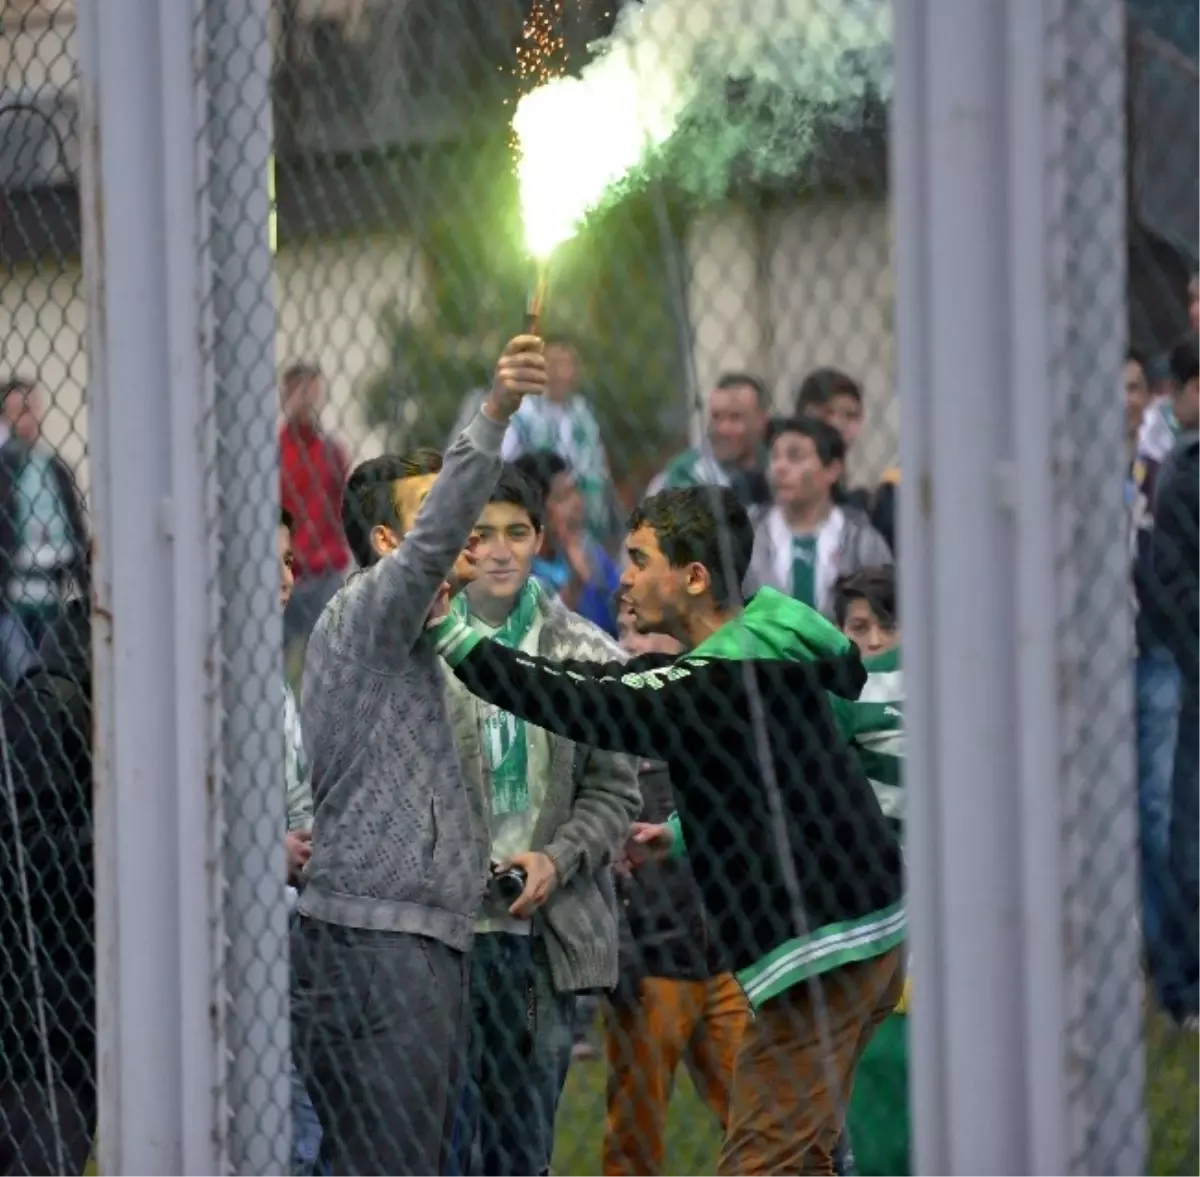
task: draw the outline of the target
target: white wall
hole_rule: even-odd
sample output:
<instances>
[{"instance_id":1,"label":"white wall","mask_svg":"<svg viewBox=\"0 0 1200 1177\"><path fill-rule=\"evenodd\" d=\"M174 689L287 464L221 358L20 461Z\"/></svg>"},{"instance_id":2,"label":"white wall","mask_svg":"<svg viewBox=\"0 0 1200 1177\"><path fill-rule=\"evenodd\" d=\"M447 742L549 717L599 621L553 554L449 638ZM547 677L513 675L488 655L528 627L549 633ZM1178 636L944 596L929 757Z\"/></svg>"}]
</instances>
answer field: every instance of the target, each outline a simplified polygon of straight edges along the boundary
<instances>
[{"instance_id":1,"label":"white wall","mask_svg":"<svg viewBox=\"0 0 1200 1177\"><path fill-rule=\"evenodd\" d=\"M807 201L762 216L731 206L696 218L689 227L686 249L691 278L689 309L695 341L697 376L703 392L722 370L747 369L761 375L773 390L777 410L791 409L800 380L815 367L829 365L843 368L863 384L866 413L865 429L850 463L852 480L871 481L895 460L898 414L892 395L893 356L891 314L890 221L884 201Z\"/></svg>"},{"instance_id":2,"label":"white wall","mask_svg":"<svg viewBox=\"0 0 1200 1177\"><path fill-rule=\"evenodd\" d=\"M358 389L387 361L386 343L377 330L381 310L394 299L406 314L416 312L422 304L426 278L416 248L402 237L373 238L287 246L276 255L278 332L273 344L280 367L298 358L318 362L329 378L330 400L325 423L344 438L356 455L366 457L379 452L380 441L366 429L357 406ZM82 274L77 263L55 264L49 261L0 276L0 381L15 373L31 375L46 388L51 406L46 423L46 437L78 470L85 487L87 480L84 446L86 437L85 389L87 376Z\"/></svg>"}]
</instances>

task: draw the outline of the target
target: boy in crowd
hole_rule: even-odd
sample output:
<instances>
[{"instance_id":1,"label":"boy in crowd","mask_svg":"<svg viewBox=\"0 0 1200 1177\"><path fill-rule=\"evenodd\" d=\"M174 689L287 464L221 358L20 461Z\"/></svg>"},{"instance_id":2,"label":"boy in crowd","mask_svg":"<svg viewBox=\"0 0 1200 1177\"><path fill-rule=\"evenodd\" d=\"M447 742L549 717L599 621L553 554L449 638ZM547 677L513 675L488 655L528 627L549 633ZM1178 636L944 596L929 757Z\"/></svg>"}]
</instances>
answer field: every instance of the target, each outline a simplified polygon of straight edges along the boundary
<instances>
[{"instance_id":1,"label":"boy in crowd","mask_svg":"<svg viewBox=\"0 0 1200 1177\"><path fill-rule=\"evenodd\" d=\"M746 588L749 594L764 586L772 587L829 616L832 612L834 584L839 577L867 567L893 562L889 548L861 510L836 504L834 491L843 474L846 449L842 435L831 425L811 417L790 417L773 422L768 432L773 505L756 527L750 572Z\"/></svg>"},{"instance_id":2,"label":"boy in crowd","mask_svg":"<svg viewBox=\"0 0 1200 1177\"><path fill-rule=\"evenodd\" d=\"M835 590L835 614L838 627L859 647L868 678L861 693L855 701L837 700L844 730L855 749L885 813L902 834L905 810L903 785L904 741L903 717L904 695L894 570L890 565L866 569L838 581ZM907 986L896 1011L881 1024L860 1058L848 1111L847 1128L856 1172L865 1177L910 1173L910 1133L908 1109Z\"/></svg>"},{"instance_id":3,"label":"boy in crowd","mask_svg":"<svg viewBox=\"0 0 1200 1177\"><path fill-rule=\"evenodd\" d=\"M674 822L642 831L630 853L659 857L682 845L704 900L717 947L726 955L754 1011L735 1062L729 1124L717 1170L722 1174L830 1173L842 1126L841 1095L850 1091L861 1050L896 1004L902 990L905 923L899 844L855 756L839 732L828 693L855 698L866 678L852 643L817 612L766 587L743 607L739 590L749 568L754 529L732 490L697 487L662 492L643 503L631 520L621 598L639 631L672 635L689 650L682 658L654 654L628 662L551 661L490 642L438 605L429 626L437 649L472 693L526 720L581 743L667 762L677 808Z\"/></svg>"},{"instance_id":4,"label":"boy in crowd","mask_svg":"<svg viewBox=\"0 0 1200 1177\"><path fill-rule=\"evenodd\" d=\"M545 450L520 456L514 464L538 489L544 503L544 527L541 531L540 547L534 557L533 574L544 587L558 596L565 606L612 636L616 636L616 623L612 603L619 577L618 570L604 547L589 535L585 526L585 504L568 462L554 451Z\"/></svg>"},{"instance_id":5,"label":"boy in crowd","mask_svg":"<svg viewBox=\"0 0 1200 1177\"><path fill-rule=\"evenodd\" d=\"M432 451L370 459L350 474L343 499L343 529L359 568L321 614L308 643L301 710L314 799L313 839L291 945L293 1043L298 1065L323 1129L322 1152L339 1173L429 1174L445 1171L460 1087L469 983L468 955L487 874L476 804L464 781L446 705L443 672L423 632L429 607L448 580L470 580L473 562L464 548L500 474L502 438L523 397L546 388L542 340L523 335L511 341L496 365L493 385L483 408L443 458Z\"/></svg>"},{"instance_id":6,"label":"boy in crowd","mask_svg":"<svg viewBox=\"0 0 1200 1177\"><path fill-rule=\"evenodd\" d=\"M1197 828L1200 823L1197 716L1200 712L1198 569L1198 431L1200 427L1200 352L1193 332L1172 348L1169 361L1174 390L1173 411L1180 430L1179 441L1159 468L1153 530L1141 557L1141 620L1161 644L1160 648L1173 662L1176 678L1176 700L1174 756L1164 795L1163 904L1158 939L1150 943L1151 976L1161 1005L1175 1021L1194 1030L1200 1006L1200 946L1197 935L1197 896L1200 891L1200 851L1197 844Z\"/></svg>"},{"instance_id":7,"label":"boy in crowd","mask_svg":"<svg viewBox=\"0 0 1200 1177\"><path fill-rule=\"evenodd\" d=\"M283 682L283 711L286 823L285 839L287 894L290 911L294 909L305 866L310 854L313 807L298 710L293 692L285 674ZM312 1174L316 1169L321 1139L320 1124L302 1079L293 1064L291 1079L293 1136L292 1173L301 1177ZM277 533L280 568L280 608L286 612L295 585L294 521L289 511L281 509Z\"/></svg>"},{"instance_id":8,"label":"boy in crowd","mask_svg":"<svg viewBox=\"0 0 1200 1177\"><path fill-rule=\"evenodd\" d=\"M618 982L618 941L611 865L641 804L634 762L628 757L593 750L532 725L471 695L452 675L448 675L448 706L464 772L483 809L494 876L476 925L472 951L469 1065L456 1131L455 1159L458 1173L537 1174L549 1171L557 1106L571 1057L573 1009L576 993L606 991ZM530 573L544 534L541 490L513 466L507 464L476 525L477 577L454 602L454 614L475 631L510 649L549 658L611 662L621 650L599 630L542 589ZM514 871L517 894L505 893L500 880L514 881Z\"/></svg>"},{"instance_id":9,"label":"boy in crowd","mask_svg":"<svg viewBox=\"0 0 1200 1177\"><path fill-rule=\"evenodd\" d=\"M625 859L618 863L621 906L621 980L605 1007L608 1074L602 1168L605 1177L655 1177L664 1170L668 1110L679 1063L685 1063L698 1093L717 1118L723 1133L727 1127L735 1059L750 1011L746 999L712 939L699 890L685 861L644 863L633 871ZM633 838L667 819L674 809L669 771L660 761L641 760L639 774L643 804L640 821L631 828ZM684 652L679 642L666 634L638 633L629 614L623 614L621 642L632 657L658 653L676 658Z\"/></svg>"}]
</instances>

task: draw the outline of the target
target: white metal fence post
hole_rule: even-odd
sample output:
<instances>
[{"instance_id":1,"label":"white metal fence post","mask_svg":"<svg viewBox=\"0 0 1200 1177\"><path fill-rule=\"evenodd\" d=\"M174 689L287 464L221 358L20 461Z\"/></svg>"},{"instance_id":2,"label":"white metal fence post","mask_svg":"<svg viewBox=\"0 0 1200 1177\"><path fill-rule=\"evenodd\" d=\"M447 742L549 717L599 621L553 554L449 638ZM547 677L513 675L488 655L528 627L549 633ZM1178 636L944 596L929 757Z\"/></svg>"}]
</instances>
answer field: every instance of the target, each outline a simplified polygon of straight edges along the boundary
<instances>
[{"instance_id":1,"label":"white metal fence post","mask_svg":"<svg viewBox=\"0 0 1200 1177\"><path fill-rule=\"evenodd\" d=\"M221 634L224 659L225 871L228 889L226 903L230 1122L229 1165L238 1173L288 1172L290 1163L290 1048L283 838L286 827L282 720L283 658L278 566L279 480L277 452L276 323L269 224L269 173L272 150L270 0L205 0L209 117L212 293L220 498L220 556Z\"/></svg>"},{"instance_id":2,"label":"white metal fence post","mask_svg":"<svg viewBox=\"0 0 1200 1177\"><path fill-rule=\"evenodd\" d=\"M200 242L203 155L197 140L205 93L193 73L196 5L184 0L80 0L83 171L81 189L89 358L89 431L94 523L96 838L101 1172L110 1173L218 1172L222 1170L220 911L214 649L211 414L199 299L207 278Z\"/></svg>"},{"instance_id":3,"label":"white metal fence post","mask_svg":"<svg viewBox=\"0 0 1200 1177\"><path fill-rule=\"evenodd\" d=\"M901 580L909 693L909 849L914 977L912 1063L917 1172L1140 1172L1143 1140L1136 911L1129 628L1119 384L1125 326L1124 267L1123 31L1118 0L904 0L895 4L896 85L893 128L898 384L902 415Z\"/></svg>"}]
</instances>

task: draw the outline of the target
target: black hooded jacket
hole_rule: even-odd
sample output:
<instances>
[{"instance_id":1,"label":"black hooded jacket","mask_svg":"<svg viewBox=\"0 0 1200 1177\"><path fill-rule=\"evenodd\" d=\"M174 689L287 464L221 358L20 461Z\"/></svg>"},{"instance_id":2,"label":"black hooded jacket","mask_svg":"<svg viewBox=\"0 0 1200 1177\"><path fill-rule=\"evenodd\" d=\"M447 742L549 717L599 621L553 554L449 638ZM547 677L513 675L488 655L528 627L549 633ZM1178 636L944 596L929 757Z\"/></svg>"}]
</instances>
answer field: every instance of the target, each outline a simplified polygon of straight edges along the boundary
<instances>
[{"instance_id":1,"label":"black hooded jacket","mask_svg":"<svg viewBox=\"0 0 1200 1177\"><path fill-rule=\"evenodd\" d=\"M20 1082L44 1076L46 1045L65 1082L95 1084L95 982L90 631L89 602L70 602L42 642L40 664L3 696L0 712L3 724L0 766L0 1082Z\"/></svg>"}]
</instances>

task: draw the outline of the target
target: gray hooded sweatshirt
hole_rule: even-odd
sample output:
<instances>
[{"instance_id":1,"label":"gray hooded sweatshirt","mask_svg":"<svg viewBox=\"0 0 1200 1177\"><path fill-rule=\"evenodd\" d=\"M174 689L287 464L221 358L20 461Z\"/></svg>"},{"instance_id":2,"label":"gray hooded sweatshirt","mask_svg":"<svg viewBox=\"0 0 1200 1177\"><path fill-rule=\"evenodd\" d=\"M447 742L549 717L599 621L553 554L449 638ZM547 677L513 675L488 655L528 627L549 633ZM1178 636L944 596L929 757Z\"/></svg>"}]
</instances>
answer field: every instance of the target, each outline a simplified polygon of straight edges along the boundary
<instances>
[{"instance_id":1,"label":"gray hooded sweatshirt","mask_svg":"<svg viewBox=\"0 0 1200 1177\"><path fill-rule=\"evenodd\" d=\"M465 786L447 709L443 673L432 643L424 635L424 623L436 592L452 568L493 489L500 471L499 451L506 427L479 413L454 443L412 528L395 552L353 576L322 613L308 644L302 701L303 734L311 771L314 811L312 853L298 910L305 916L353 928L411 933L434 938L458 950L468 949L486 878L488 840L475 792Z\"/></svg>"}]
</instances>

